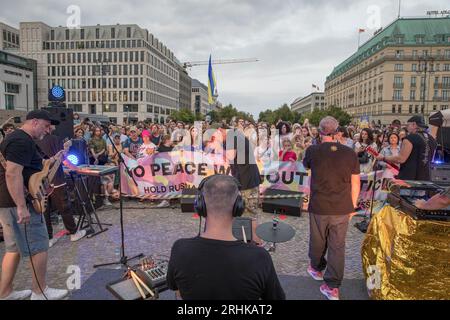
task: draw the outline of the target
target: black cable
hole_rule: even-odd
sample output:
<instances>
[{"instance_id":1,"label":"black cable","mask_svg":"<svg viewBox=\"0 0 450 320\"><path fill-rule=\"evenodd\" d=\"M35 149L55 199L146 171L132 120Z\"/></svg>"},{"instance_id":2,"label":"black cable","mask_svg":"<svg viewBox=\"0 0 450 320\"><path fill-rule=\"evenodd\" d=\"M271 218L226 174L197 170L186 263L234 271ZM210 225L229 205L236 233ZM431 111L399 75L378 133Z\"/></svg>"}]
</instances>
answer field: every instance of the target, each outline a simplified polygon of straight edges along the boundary
<instances>
[{"instance_id":1,"label":"black cable","mask_svg":"<svg viewBox=\"0 0 450 320\"><path fill-rule=\"evenodd\" d=\"M198 237L200 237L201 233L201 224L202 218L199 214L199 224Z\"/></svg>"},{"instance_id":2,"label":"black cable","mask_svg":"<svg viewBox=\"0 0 450 320\"><path fill-rule=\"evenodd\" d=\"M26 222L24 225L25 237L29 254L30 256L30 260L32 268L36 281L41 292L45 299L45 300L49 300L42 289L38 278L36 272L34 265L30 247L27 234ZM31 212L30 214L30 222L31 222ZM30 227L31 227L31 223L30 223Z\"/></svg>"}]
</instances>

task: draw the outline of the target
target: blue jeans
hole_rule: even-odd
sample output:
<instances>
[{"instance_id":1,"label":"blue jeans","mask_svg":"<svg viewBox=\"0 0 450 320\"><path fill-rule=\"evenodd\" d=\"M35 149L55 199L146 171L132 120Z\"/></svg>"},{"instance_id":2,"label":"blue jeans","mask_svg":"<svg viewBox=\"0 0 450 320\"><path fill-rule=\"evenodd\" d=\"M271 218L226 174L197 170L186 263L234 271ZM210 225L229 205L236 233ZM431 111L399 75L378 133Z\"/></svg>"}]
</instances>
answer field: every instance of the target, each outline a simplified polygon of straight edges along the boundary
<instances>
[{"instance_id":1,"label":"blue jeans","mask_svg":"<svg viewBox=\"0 0 450 320\"><path fill-rule=\"evenodd\" d=\"M19 252L22 257L26 257L33 256L41 252L48 251L49 245L49 239L44 217L36 212L32 206L29 206L29 210L31 218L29 224L19 224L18 221L17 207L4 208L0 208L0 223L3 228L3 233L5 244L5 248L6 252Z\"/></svg>"}]
</instances>

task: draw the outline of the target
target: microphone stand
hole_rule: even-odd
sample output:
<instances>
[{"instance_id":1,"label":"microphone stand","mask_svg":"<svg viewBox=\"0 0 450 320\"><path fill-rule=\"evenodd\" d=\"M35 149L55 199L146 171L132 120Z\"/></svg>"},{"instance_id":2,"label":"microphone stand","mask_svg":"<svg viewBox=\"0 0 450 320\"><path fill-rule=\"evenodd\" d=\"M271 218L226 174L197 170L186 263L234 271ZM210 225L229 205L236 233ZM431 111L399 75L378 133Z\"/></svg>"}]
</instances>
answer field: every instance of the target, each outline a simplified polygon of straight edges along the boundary
<instances>
[{"instance_id":1,"label":"microphone stand","mask_svg":"<svg viewBox=\"0 0 450 320\"><path fill-rule=\"evenodd\" d=\"M368 219L366 215L362 221L358 223L355 223L355 227L360 231L363 233L366 233L369 225L372 219L373 213L373 207L375 195L376 188L375 188L378 171L378 166L377 166L374 172L374 178L372 188L371 202L370 209L369 217ZM386 128L383 132L382 139L382 143L380 147L377 149L378 153L381 152L382 147L383 145L386 132Z\"/></svg>"},{"instance_id":2,"label":"microphone stand","mask_svg":"<svg viewBox=\"0 0 450 320\"><path fill-rule=\"evenodd\" d=\"M97 264L92 267L96 268L106 266L115 265L120 264L127 268L128 266L128 261L131 260L143 257L144 255L143 253L139 253L138 255L128 258L125 253L125 244L124 240L125 236L124 234L123 211L123 203L122 190L121 183L122 185L121 176L121 165L125 166L125 172L130 175L134 182L137 186L137 184L133 176L129 173L130 171L125 162L121 154L115 145L109 133L109 129L106 125L102 125L103 128L113 148L118 155L119 161L119 199L120 205L119 209L120 217L121 242L121 256L119 261L101 264Z\"/></svg>"}]
</instances>

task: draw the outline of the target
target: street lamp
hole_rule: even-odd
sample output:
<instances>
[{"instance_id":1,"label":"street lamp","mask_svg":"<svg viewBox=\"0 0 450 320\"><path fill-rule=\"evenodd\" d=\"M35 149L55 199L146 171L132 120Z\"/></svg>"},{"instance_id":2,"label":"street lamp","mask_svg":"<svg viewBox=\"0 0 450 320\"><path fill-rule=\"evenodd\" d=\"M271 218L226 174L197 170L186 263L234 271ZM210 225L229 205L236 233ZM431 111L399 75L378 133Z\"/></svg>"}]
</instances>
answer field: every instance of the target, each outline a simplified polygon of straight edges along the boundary
<instances>
[{"instance_id":1,"label":"street lamp","mask_svg":"<svg viewBox=\"0 0 450 320\"><path fill-rule=\"evenodd\" d=\"M419 68L417 72L417 73L421 74L423 73L424 74L424 78L423 85L422 84L422 78L421 81L421 87L423 87L423 92L421 89L422 101L422 110L421 110L424 117L425 119L425 112L427 109L427 104L426 106L427 101L426 97L427 89L427 77L429 73L430 75L434 73L434 63L435 59L427 54L422 55L418 60L419 64Z\"/></svg>"},{"instance_id":2,"label":"street lamp","mask_svg":"<svg viewBox=\"0 0 450 320\"><path fill-rule=\"evenodd\" d=\"M108 61L107 59L104 59L103 55L100 55L100 59L99 60L95 59L94 61L96 65L96 73L97 77L99 72L100 73L101 79L101 112L103 116L104 107L103 88L104 90L103 80L103 76L108 73L109 73L109 69ZM104 68L107 67L108 67L108 68Z\"/></svg>"}]
</instances>

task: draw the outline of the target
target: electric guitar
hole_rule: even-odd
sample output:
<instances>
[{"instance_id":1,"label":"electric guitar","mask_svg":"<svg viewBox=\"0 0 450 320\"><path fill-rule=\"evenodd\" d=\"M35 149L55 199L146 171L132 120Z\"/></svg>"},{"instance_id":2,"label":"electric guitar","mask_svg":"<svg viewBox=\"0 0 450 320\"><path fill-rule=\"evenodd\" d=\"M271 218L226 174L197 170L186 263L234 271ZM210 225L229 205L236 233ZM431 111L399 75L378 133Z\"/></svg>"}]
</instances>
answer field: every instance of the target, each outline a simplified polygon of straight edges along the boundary
<instances>
[{"instance_id":1,"label":"electric guitar","mask_svg":"<svg viewBox=\"0 0 450 320\"><path fill-rule=\"evenodd\" d=\"M36 173L31 176L28 185L28 191L31 196L32 200L32 204L36 212L42 214L46 211L48 203L48 197L50 196L54 189L52 182L63 160L63 158L68 151L72 144L71 140L64 142L64 149L58 152L54 157L56 160L50 169L51 164L51 160L44 160L43 167L41 171Z\"/></svg>"},{"instance_id":2,"label":"electric guitar","mask_svg":"<svg viewBox=\"0 0 450 320\"><path fill-rule=\"evenodd\" d=\"M388 167L397 171L401 170L400 169L400 167L396 164L386 160L384 160ZM379 152L378 152L374 149L372 147L368 146L366 149L367 152L376 158L377 157L379 156Z\"/></svg>"}]
</instances>

